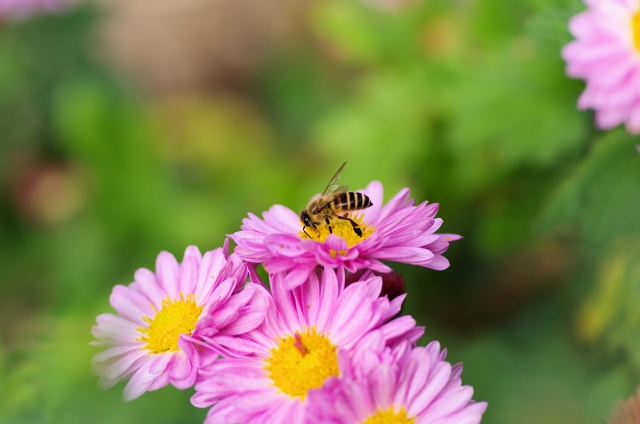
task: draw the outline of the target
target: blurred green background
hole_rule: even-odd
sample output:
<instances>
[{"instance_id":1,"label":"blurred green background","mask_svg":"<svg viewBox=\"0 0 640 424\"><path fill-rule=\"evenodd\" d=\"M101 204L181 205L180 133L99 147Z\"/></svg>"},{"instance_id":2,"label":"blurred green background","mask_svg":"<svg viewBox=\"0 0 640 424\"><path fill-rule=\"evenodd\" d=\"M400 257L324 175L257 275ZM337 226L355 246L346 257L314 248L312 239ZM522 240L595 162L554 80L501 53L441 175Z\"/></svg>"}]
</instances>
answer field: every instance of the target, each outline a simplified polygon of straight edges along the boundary
<instances>
[{"instance_id":1,"label":"blurred green background","mask_svg":"<svg viewBox=\"0 0 640 424\"><path fill-rule=\"evenodd\" d=\"M594 130L590 113L576 111L575 103L584 83L566 78L559 51L571 39L566 28L569 17L585 8L579 0L316 0L138 1L72 5L57 13L0 18L0 423L200 423L207 413L188 404L192 392L168 387L125 404L121 400L123 384L99 393L88 363L98 349L88 346L96 314L112 311L107 299L114 284L129 284L137 267L154 268L156 255L164 249L181 258L186 246L194 244L204 251L221 246L226 234L236 231L248 212L260 213L276 202L297 210L322 189L340 163L349 160L341 180L357 190L376 178L383 182L388 200L399 188L410 187L414 198L439 203L445 231L465 236L445 253L452 266L443 272L394 265L404 276L409 294L404 310L427 328L421 344L436 339L449 349L449 360L466 364L462 381L475 387L475 399L489 401L483 424L603 423L617 399L629 396L640 379L640 156L634 147L640 142L620 129L604 133Z\"/></svg>"}]
</instances>

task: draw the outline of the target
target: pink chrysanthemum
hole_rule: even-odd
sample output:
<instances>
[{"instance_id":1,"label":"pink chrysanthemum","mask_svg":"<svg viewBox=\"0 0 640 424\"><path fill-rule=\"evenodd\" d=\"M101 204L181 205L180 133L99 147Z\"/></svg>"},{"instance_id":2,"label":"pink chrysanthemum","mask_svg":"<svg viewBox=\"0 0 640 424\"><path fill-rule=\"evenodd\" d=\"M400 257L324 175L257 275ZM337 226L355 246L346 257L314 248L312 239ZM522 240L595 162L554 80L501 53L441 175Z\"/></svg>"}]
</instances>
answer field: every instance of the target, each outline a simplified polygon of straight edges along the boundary
<instances>
[{"instance_id":1,"label":"pink chrysanthemum","mask_svg":"<svg viewBox=\"0 0 640 424\"><path fill-rule=\"evenodd\" d=\"M402 262L440 270L447 268L450 263L441 255L448 247L449 243L461 237L450 234L433 234L442 225L442 219L435 217L439 205L425 202L414 207L414 199L409 199L409 189L403 189L382 207L383 189L381 182L374 181L362 192L371 199L373 206L349 215L362 228L362 236L357 235L348 220L337 220L332 225L332 235L326 226L320 226L317 232L309 229L306 235L297 213L283 206L275 205L263 214L264 221L251 213L243 222L242 230L230 236L238 245L234 251L248 262L263 263L269 273L286 273L285 286L290 289L303 283L317 265L336 268L340 266L353 273L360 269L368 269L386 273L392 270L379 260Z\"/></svg>"},{"instance_id":2,"label":"pink chrysanthemum","mask_svg":"<svg viewBox=\"0 0 640 424\"><path fill-rule=\"evenodd\" d=\"M169 252L161 252L157 259L155 273L143 268L135 272L135 282L126 287L121 285L115 286L109 301L119 315L103 314L97 317L97 323L91 331L98 340L90 344L108 348L93 358L92 372L100 376L98 385L99 389L108 389L120 381L131 378L124 391L124 400L132 400L147 391L156 390L170 383L181 390L194 384L201 359L197 343L203 343L215 350L218 339L252 330L263 321L266 307L256 284L249 283L243 290L247 276L247 265L235 254L227 258L226 247L207 252L203 257L195 246L188 247L181 265Z\"/></svg>"},{"instance_id":3,"label":"pink chrysanthemum","mask_svg":"<svg viewBox=\"0 0 640 424\"><path fill-rule=\"evenodd\" d=\"M201 368L192 402L196 407L208 407L212 405L205 423L246 423L296 424L303 422L307 405L307 394L321 387L328 378L342 374L337 360L340 352L351 350L370 331L378 329L385 342L393 346L400 338L413 346L424 330L415 326L415 321L407 316L384 323L399 312L404 295L392 300L378 297L381 287L381 279L376 277L344 287L344 272L339 273L339 279L331 268L325 268L323 272L314 272L304 284L290 291L284 290L281 273L274 275L272 281L273 293L265 320L257 329L229 341L235 351L245 350L242 357L228 357L206 364Z\"/></svg>"},{"instance_id":4,"label":"pink chrysanthemum","mask_svg":"<svg viewBox=\"0 0 640 424\"><path fill-rule=\"evenodd\" d=\"M363 343L349 355L340 355L340 365L344 375L340 378L332 378L320 389L309 394L309 406L307 410L307 423L347 424L380 423L417 424L478 424L487 406L487 402L476 402L472 401L473 387L461 385L462 364L452 366L445 361L446 349L441 352L439 342L432 342L425 348L406 349L406 344L400 349L392 349L370 336L369 343Z\"/></svg>"},{"instance_id":5,"label":"pink chrysanthemum","mask_svg":"<svg viewBox=\"0 0 640 424\"><path fill-rule=\"evenodd\" d=\"M577 38L564 47L562 55L567 63L566 72L570 77L585 79L586 87L578 101L578 108L583 109L591 108L595 110L596 124L603 129L609 129L625 122L628 131L632 133L640 133L640 0L584 0L589 9L573 17L569 23L569 30Z\"/></svg>"},{"instance_id":6,"label":"pink chrysanthemum","mask_svg":"<svg viewBox=\"0 0 640 424\"><path fill-rule=\"evenodd\" d=\"M63 0L0 0L0 18L7 17L14 19L22 19L37 12L52 13L59 12L67 7L67 2Z\"/></svg>"}]
</instances>

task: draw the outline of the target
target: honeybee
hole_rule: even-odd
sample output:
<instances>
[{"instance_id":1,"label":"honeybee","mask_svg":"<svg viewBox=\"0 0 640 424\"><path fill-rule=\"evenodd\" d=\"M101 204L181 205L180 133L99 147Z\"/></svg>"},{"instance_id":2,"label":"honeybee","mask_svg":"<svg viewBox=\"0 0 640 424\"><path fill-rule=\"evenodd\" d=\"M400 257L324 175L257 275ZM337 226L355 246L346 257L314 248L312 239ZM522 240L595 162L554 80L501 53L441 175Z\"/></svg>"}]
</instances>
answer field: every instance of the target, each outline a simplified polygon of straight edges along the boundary
<instances>
[{"instance_id":1,"label":"honeybee","mask_svg":"<svg viewBox=\"0 0 640 424\"><path fill-rule=\"evenodd\" d=\"M335 219L345 220L350 222L354 231L358 236L362 237L362 231L359 226L355 221L348 217L349 212L365 209L373 205L368 196L363 193L348 191L348 186L344 185L339 185L339 180L340 174L347 162L345 161L331 179L322 194L317 199L311 200L305 208L300 213L300 218L303 225L303 230L305 234L311 238L305 228L310 227L318 233L318 226L326 224L330 233L333 233L331 223Z\"/></svg>"}]
</instances>

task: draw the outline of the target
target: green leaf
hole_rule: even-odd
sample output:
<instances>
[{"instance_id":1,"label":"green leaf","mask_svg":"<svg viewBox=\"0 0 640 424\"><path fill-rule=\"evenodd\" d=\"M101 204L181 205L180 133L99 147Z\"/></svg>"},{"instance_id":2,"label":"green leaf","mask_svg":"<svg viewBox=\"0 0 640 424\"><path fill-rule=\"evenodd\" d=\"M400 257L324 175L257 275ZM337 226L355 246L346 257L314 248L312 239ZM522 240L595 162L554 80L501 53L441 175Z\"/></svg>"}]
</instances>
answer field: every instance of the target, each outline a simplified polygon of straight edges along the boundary
<instances>
[{"instance_id":1,"label":"green leaf","mask_svg":"<svg viewBox=\"0 0 640 424\"><path fill-rule=\"evenodd\" d=\"M370 176L375 174L375 179L399 183L397 175L406 175L406 170L419 162L421 152L426 148L429 124L426 118L428 107L428 97L422 76L418 73L392 72L385 73L381 72L366 79L350 103L328 115L318 123L316 134L317 146L327 154L334 157L338 154L340 160L351 159L350 167L363 166L363 171L358 173L363 177L361 181L348 181L355 187L362 187L371 180ZM375 165L375 173L371 172L371 165Z\"/></svg>"},{"instance_id":2,"label":"green leaf","mask_svg":"<svg viewBox=\"0 0 640 424\"><path fill-rule=\"evenodd\" d=\"M497 171L507 171L523 165L551 166L567 155L578 151L587 138L589 128L584 115L577 111L574 103L578 92L564 76L559 60L536 56L536 45L528 38L524 37L514 40L509 52L505 51L474 69L452 94L452 105L454 109L454 119L452 131L452 142L466 181L479 186L483 181L477 181L488 169L493 177Z\"/></svg>"},{"instance_id":3,"label":"green leaf","mask_svg":"<svg viewBox=\"0 0 640 424\"><path fill-rule=\"evenodd\" d=\"M612 354L617 354L621 351L625 353L625 357L636 369L640 371L640 310L638 306L640 302L640 238L630 238L618 244L601 262L598 271L595 276L595 283L578 311L576 322L576 333L584 341Z\"/></svg>"},{"instance_id":4,"label":"green leaf","mask_svg":"<svg viewBox=\"0 0 640 424\"><path fill-rule=\"evenodd\" d=\"M622 236L627 236L633 233L640 234L640 156L634 147L639 141L621 129L608 133L600 138L588 156L575 172L557 191L548 205L539 223L542 230L547 230L562 225L571 225L576 227L588 242L600 245Z\"/></svg>"}]
</instances>

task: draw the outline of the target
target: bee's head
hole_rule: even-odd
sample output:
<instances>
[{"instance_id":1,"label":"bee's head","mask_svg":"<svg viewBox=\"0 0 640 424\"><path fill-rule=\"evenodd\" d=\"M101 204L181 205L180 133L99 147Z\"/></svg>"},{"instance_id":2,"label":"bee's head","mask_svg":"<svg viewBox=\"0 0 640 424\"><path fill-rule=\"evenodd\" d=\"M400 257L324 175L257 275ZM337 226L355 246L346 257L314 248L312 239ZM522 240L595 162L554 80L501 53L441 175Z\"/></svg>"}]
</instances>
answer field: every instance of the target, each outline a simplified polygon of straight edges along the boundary
<instances>
[{"instance_id":1,"label":"bee's head","mask_svg":"<svg viewBox=\"0 0 640 424\"><path fill-rule=\"evenodd\" d=\"M311 220L309 215L306 210L302 210L300 214L300 219L302 222L304 226L311 227L315 229L315 226Z\"/></svg>"}]
</instances>

